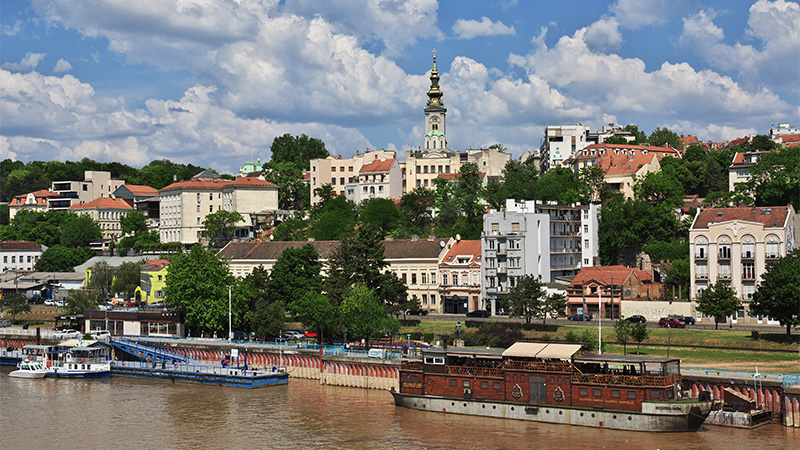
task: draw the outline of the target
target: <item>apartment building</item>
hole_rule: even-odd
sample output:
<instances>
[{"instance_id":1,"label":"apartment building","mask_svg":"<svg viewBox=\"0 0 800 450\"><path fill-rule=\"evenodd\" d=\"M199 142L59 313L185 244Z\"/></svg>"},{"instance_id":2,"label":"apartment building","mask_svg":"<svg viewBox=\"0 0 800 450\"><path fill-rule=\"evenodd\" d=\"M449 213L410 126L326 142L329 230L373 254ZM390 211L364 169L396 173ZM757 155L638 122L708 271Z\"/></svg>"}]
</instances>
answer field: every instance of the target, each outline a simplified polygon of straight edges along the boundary
<instances>
[{"instance_id":1,"label":"apartment building","mask_svg":"<svg viewBox=\"0 0 800 450\"><path fill-rule=\"evenodd\" d=\"M102 171L85 171L84 181L61 181L53 182L50 190L58 194L60 198L51 198L48 202L48 209L53 210L65 210L76 204L87 203L98 198L109 198L120 186L124 185L124 180L112 180L110 172Z\"/></svg>"},{"instance_id":2,"label":"apartment building","mask_svg":"<svg viewBox=\"0 0 800 450\"><path fill-rule=\"evenodd\" d=\"M730 319L734 323L765 323L770 319L749 316L749 304L757 288L758 283L768 264L776 261L798 246L798 228L800 220L791 205L785 206L705 209L698 212L690 229L690 253L691 281L690 298L694 302L709 285L720 281L728 283L742 299L743 307ZM704 319L713 322L713 317Z\"/></svg>"},{"instance_id":3,"label":"apartment building","mask_svg":"<svg viewBox=\"0 0 800 450\"><path fill-rule=\"evenodd\" d=\"M439 296L442 300L443 313L462 314L479 309L486 309L481 297L481 265L482 257L480 240L458 240L447 245L447 250L439 264L439 271L441 276L439 286Z\"/></svg>"},{"instance_id":4,"label":"apartment building","mask_svg":"<svg viewBox=\"0 0 800 450\"><path fill-rule=\"evenodd\" d=\"M133 210L132 206L122 199L100 197L86 203L73 204L68 210L80 214L85 214L90 216L93 220L97 222L102 230L103 234L102 239L110 241L115 241L122 237L122 231L121 220L127 213Z\"/></svg>"},{"instance_id":5,"label":"apartment building","mask_svg":"<svg viewBox=\"0 0 800 450\"><path fill-rule=\"evenodd\" d=\"M161 242L178 242L189 244L201 241L205 230L202 223L207 215L222 210L239 212L244 218L243 222L236 225L245 229L253 228L253 216L266 215L278 209L278 187L266 181L250 177L239 178L233 181L224 180L210 172L204 171L189 180L170 184L159 191L159 229Z\"/></svg>"},{"instance_id":6,"label":"apartment building","mask_svg":"<svg viewBox=\"0 0 800 450\"><path fill-rule=\"evenodd\" d=\"M39 190L37 191L16 196L12 198L9 204L9 217L11 221L20 210L27 210L37 212L46 212L48 209L50 199L56 199L60 198L60 194L47 190Z\"/></svg>"},{"instance_id":7,"label":"apartment building","mask_svg":"<svg viewBox=\"0 0 800 450\"><path fill-rule=\"evenodd\" d=\"M566 160L570 158L578 151L590 144L589 137L589 127L581 123L573 125L546 126L544 139L540 148L541 162L544 171L560 166Z\"/></svg>"},{"instance_id":8,"label":"apartment building","mask_svg":"<svg viewBox=\"0 0 800 450\"><path fill-rule=\"evenodd\" d=\"M356 203L376 198L393 199L398 199L402 197L403 193L402 182L402 174L400 166L395 158L375 160L362 166L355 181L346 185L346 195L347 199Z\"/></svg>"},{"instance_id":9,"label":"apartment building","mask_svg":"<svg viewBox=\"0 0 800 450\"><path fill-rule=\"evenodd\" d=\"M335 196L346 196L346 189L348 184L357 183L361 168L365 165L381 159L386 160L395 158L395 151L380 150L367 152L361 154L357 153L351 158L343 158L339 156L330 156L326 158L312 159L310 163L310 169L308 177L312 205L319 203L321 199L316 194L316 190L327 184L331 185Z\"/></svg>"},{"instance_id":10,"label":"apartment building","mask_svg":"<svg viewBox=\"0 0 800 450\"><path fill-rule=\"evenodd\" d=\"M459 172L463 164L472 163L477 166L480 172L484 174L483 180L484 186L491 182L501 181L506 163L511 160L511 155L495 147L485 149L471 149L462 152L442 150L420 151L407 151L404 176L404 192L409 192L418 187L433 188L434 184L433 180L441 175L454 174Z\"/></svg>"},{"instance_id":11,"label":"apartment building","mask_svg":"<svg viewBox=\"0 0 800 450\"><path fill-rule=\"evenodd\" d=\"M536 201L517 202L508 198L505 211L492 211L484 216L482 239L482 264L481 268L482 296L487 305L494 305L496 300L513 288L520 277L533 274L546 283L552 282L558 277L575 275L581 268L594 265L598 254L597 236L599 205L584 206L580 205L558 205L552 202L545 203Z\"/></svg>"},{"instance_id":12,"label":"apartment building","mask_svg":"<svg viewBox=\"0 0 800 450\"><path fill-rule=\"evenodd\" d=\"M736 186L736 185L749 181L750 177L750 168L755 165L760 157L768 152L756 151L758 152L741 152L734 155L731 166L729 168L729 191L734 191Z\"/></svg>"},{"instance_id":13,"label":"apartment building","mask_svg":"<svg viewBox=\"0 0 800 450\"><path fill-rule=\"evenodd\" d=\"M33 272L36 263L43 253L48 247L35 242L23 241L2 241L0 244L0 255L2 259L2 272L10 271L17 272Z\"/></svg>"}]
</instances>

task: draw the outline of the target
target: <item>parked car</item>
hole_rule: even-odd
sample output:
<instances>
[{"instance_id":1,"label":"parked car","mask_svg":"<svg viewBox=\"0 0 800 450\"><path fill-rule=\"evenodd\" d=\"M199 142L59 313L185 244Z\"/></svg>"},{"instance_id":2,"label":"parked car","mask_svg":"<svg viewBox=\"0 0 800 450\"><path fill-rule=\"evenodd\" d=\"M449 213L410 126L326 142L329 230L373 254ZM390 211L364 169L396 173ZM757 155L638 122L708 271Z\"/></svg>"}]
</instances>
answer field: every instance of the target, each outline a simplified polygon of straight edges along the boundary
<instances>
[{"instance_id":1,"label":"parked car","mask_svg":"<svg viewBox=\"0 0 800 450\"><path fill-rule=\"evenodd\" d=\"M419 315L424 316L428 314L429 312L428 310L422 309L415 309L411 310L408 310L407 313L409 315Z\"/></svg>"},{"instance_id":2,"label":"parked car","mask_svg":"<svg viewBox=\"0 0 800 450\"><path fill-rule=\"evenodd\" d=\"M673 328L685 328L685 324L678 320L673 317L662 317L659 321L659 326Z\"/></svg>"},{"instance_id":3,"label":"parked car","mask_svg":"<svg viewBox=\"0 0 800 450\"><path fill-rule=\"evenodd\" d=\"M54 338L61 340L72 339L76 339L81 337L81 333L77 330L69 329L61 330L54 333Z\"/></svg>"},{"instance_id":4,"label":"parked car","mask_svg":"<svg viewBox=\"0 0 800 450\"><path fill-rule=\"evenodd\" d=\"M55 300L51 299L45 299L44 301L44 305L47 306L55 306Z\"/></svg>"},{"instance_id":5,"label":"parked car","mask_svg":"<svg viewBox=\"0 0 800 450\"><path fill-rule=\"evenodd\" d=\"M37 294L29 298L28 303L31 304L43 304L45 303L45 299L41 296Z\"/></svg>"},{"instance_id":6,"label":"parked car","mask_svg":"<svg viewBox=\"0 0 800 450\"><path fill-rule=\"evenodd\" d=\"M154 308L164 308L166 307L166 303L163 301L155 301L157 302L149 303L148 305L149 307Z\"/></svg>"},{"instance_id":7,"label":"parked car","mask_svg":"<svg viewBox=\"0 0 800 450\"><path fill-rule=\"evenodd\" d=\"M114 305L112 303L108 302L103 302L99 304L98 307L101 310L109 310L113 309Z\"/></svg>"},{"instance_id":8,"label":"parked car","mask_svg":"<svg viewBox=\"0 0 800 450\"><path fill-rule=\"evenodd\" d=\"M694 325L695 323L695 319L689 316L675 316L675 319L685 324L686 325Z\"/></svg>"},{"instance_id":9,"label":"parked car","mask_svg":"<svg viewBox=\"0 0 800 450\"><path fill-rule=\"evenodd\" d=\"M627 321L632 324L635 324L646 323L646 319L644 316L638 315L633 315L625 319Z\"/></svg>"},{"instance_id":10,"label":"parked car","mask_svg":"<svg viewBox=\"0 0 800 450\"><path fill-rule=\"evenodd\" d=\"M106 330L95 330L91 332L91 334L92 338L98 341L102 341L107 342L110 340L111 336L110 332Z\"/></svg>"},{"instance_id":11,"label":"parked car","mask_svg":"<svg viewBox=\"0 0 800 450\"><path fill-rule=\"evenodd\" d=\"M63 300L56 300L55 302L55 306L61 308L63 308L65 305L65 301Z\"/></svg>"},{"instance_id":12,"label":"parked car","mask_svg":"<svg viewBox=\"0 0 800 450\"><path fill-rule=\"evenodd\" d=\"M304 338L304 336L301 332L294 330L289 330L284 333L283 336L289 340L300 340Z\"/></svg>"},{"instance_id":13,"label":"parked car","mask_svg":"<svg viewBox=\"0 0 800 450\"><path fill-rule=\"evenodd\" d=\"M573 321L588 321L592 320L592 315L590 314L575 314L577 315L572 315L567 317L568 320Z\"/></svg>"},{"instance_id":14,"label":"parked car","mask_svg":"<svg viewBox=\"0 0 800 450\"><path fill-rule=\"evenodd\" d=\"M233 340L248 340L249 336L248 334L243 331L233 331Z\"/></svg>"},{"instance_id":15,"label":"parked car","mask_svg":"<svg viewBox=\"0 0 800 450\"><path fill-rule=\"evenodd\" d=\"M317 333L312 331L304 331L303 334L304 338L315 338L317 337Z\"/></svg>"},{"instance_id":16,"label":"parked car","mask_svg":"<svg viewBox=\"0 0 800 450\"><path fill-rule=\"evenodd\" d=\"M486 310L476 310L466 313L467 318L468 317L483 317L485 318L490 316L490 313Z\"/></svg>"}]
</instances>

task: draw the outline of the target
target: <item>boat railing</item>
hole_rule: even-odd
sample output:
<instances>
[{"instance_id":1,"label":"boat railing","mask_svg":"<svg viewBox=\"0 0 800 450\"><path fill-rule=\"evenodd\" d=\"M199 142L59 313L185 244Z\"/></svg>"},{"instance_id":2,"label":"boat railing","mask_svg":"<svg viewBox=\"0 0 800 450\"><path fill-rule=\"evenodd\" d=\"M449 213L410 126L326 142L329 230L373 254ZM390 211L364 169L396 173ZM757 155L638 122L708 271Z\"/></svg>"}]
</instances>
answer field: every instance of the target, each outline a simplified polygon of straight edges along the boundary
<instances>
[{"instance_id":1,"label":"boat railing","mask_svg":"<svg viewBox=\"0 0 800 450\"><path fill-rule=\"evenodd\" d=\"M680 375L656 376L627 375L611 374L578 373L572 373L572 383L583 383L609 385L646 386L669 386L674 384L680 382Z\"/></svg>"},{"instance_id":2,"label":"boat railing","mask_svg":"<svg viewBox=\"0 0 800 450\"><path fill-rule=\"evenodd\" d=\"M566 373L575 371L571 363L559 361L507 361L506 365L506 369L517 370L535 371L558 372Z\"/></svg>"},{"instance_id":3,"label":"boat railing","mask_svg":"<svg viewBox=\"0 0 800 450\"><path fill-rule=\"evenodd\" d=\"M754 370L729 369L681 366L681 374L689 376L699 376L717 378L752 380L757 378L763 381L773 381L781 383L784 386L791 386L796 384L800 384L800 374L796 374L776 372L765 372Z\"/></svg>"},{"instance_id":4,"label":"boat railing","mask_svg":"<svg viewBox=\"0 0 800 450\"><path fill-rule=\"evenodd\" d=\"M238 367L234 366L223 367L219 365L201 364L166 363L162 365L162 363L135 361L111 361L111 367L134 369L162 370L186 373L194 373L220 375L237 375L252 376L265 375L279 373L286 373L288 369L284 366L276 366L270 369L250 366L246 371L242 365Z\"/></svg>"},{"instance_id":5,"label":"boat railing","mask_svg":"<svg viewBox=\"0 0 800 450\"><path fill-rule=\"evenodd\" d=\"M464 366L449 366L445 366L445 372L447 375L462 376L471 376L494 377L503 378L503 373L502 369L484 367Z\"/></svg>"},{"instance_id":6,"label":"boat railing","mask_svg":"<svg viewBox=\"0 0 800 450\"><path fill-rule=\"evenodd\" d=\"M401 364L401 369L407 370L411 370L422 371L423 369L423 363L419 361L402 361Z\"/></svg>"}]
</instances>

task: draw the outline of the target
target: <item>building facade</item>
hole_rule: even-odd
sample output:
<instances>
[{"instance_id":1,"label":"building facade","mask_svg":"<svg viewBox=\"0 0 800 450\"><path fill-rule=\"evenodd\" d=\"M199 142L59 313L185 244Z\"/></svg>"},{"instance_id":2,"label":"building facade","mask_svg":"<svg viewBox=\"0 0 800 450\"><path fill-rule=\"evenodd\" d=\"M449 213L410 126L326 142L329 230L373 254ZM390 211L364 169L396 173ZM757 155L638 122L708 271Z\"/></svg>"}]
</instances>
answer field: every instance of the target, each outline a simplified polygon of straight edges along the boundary
<instances>
[{"instance_id":1,"label":"building facade","mask_svg":"<svg viewBox=\"0 0 800 450\"><path fill-rule=\"evenodd\" d=\"M111 178L110 172L102 171L85 171L84 181L57 181L52 183L50 190L58 194L60 198L50 198L48 208L51 210L62 210L67 209L76 204L87 203L98 198L110 198L117 189L124 184L124 180L115 180Z\"/></svg>"},{"instance_id":2,"label":"building facade","mask_svg":"<svg viewBox=\"0 0 800 450\"><path fill-rule=\"evenodd\" d=\"M690 298L694 303L709 285L719 281L729 283L742 300L743 306L730 320L734 323L767 323L769 318L749 316L749 306L759 282L769 263L777 261L798 246L798 216L790 205L775 207L748 207L705 209L698 212L690 229L690 255L691 281ZM714 321L713 317L704 320Z\"/></svg>"},{"instance_id":3,"label":"building facade","mask_svg":"<svg viewBox=\"0 0 800 450\"><path fill-rule=\"evenodd\" d=\"M541 162L544 171L561 166L562 162L570 158L578 151L590 144L588 139L589 127L581 123L574 125L547 126L545 129L545 138L540 148Z\"/></svg>"},{"instance_id":4,"label":"building facade","mask_svg":"<svg viewBox=\"0 0 800 450\"><path fill-rule=\"evenodd\" d=\"M48 209L50 200L60 198L60 194L47 190L41 190L16 196L12 198L9 204L9 217L11 221L20 210L27 210L37 212L46 212Z\"/></svg>"},{"instance_id":5,"label":"building facade","mask_svg":"<svg viewBox=\"0 0 800 450\"><path fill-rule=\"evenodd\" d=\"M447 250L439 264L440 279L439 294L442 304L444 313L461 314L480 309L487 308L481 297L481 265L482 257L480 240L458 240L448 245Z\"/></svg>"},{"instance_id":6,"label":"building facade","mask_svg":"<svg viewBox=\"0 0 800 450\"><path fill-rule=\"evenodd\" d=\"M737 185L749 181L750 177L750 168L755 165L760 157L767 152L739 152L734 155L731 166L729 168L729 191L734 191Z\"/></svg>"},{"instance_id":7,"label":"building facade","mask_svg":"<svg viewBox=\"0 0 800 450\"><path fill-rule=\"evenodd\" d=\"M395 158L375 160L362 166L355 182L346 184L346 198L356 203L376 198L393 199L397 199L401 198L403 194L402 179L402 174L400 166Z\"/></svg>"},{"instance_id":8,"label":"building facade","mask_svg":"<svg viewBox=\"0 0 800 450\"><path fill-rule=\"evenodd\" d=\"M358 177L362 166L383 159L395 159L395 151L380 150L357 154L351 158L342 158L338 156L330 156L326 158L314 159L310 160L310 168L308 179L312 205L319 203L321 199L316 194L316 190L330 184L335 196L346 196L346 185L358 182Z\"/></svg>"},{"instance_id":9,"label":"building facade","mask_svg":"<svg viewBox=\"0 0 800 450\"><path fill-rule=\"evenodd\" d=\"M610 319L617 319L621 318L622 301L644 301L661 299L663 292L663 284L654 282L653 275L646 271L618 265L613 266L585 267L574 278L570 284L567 292L568 314L590 314L595 318L599 317Z\"/></svg>"},{"instance_id":10,"label":"building facade","mask_svg":"<svg viewBox=\"0 0 800 450\"><path fill-rule=\"evenodd\" d=\"M415 296L419 299L423 309L434 312L444 312L442 300L439 296L439 263L452 239L434 238L426 239L384 240L384 259L388 264L387 270L392 272L407 284L407 295L409 299Z\"/></svg>"},{"instance_id":11,"label":"building facade","mask_svg":"<svg viewBox=\"0 0 800 450\"><path fill-rule=\"evenodd\" d=\"M2 263L2 272L10 271L17 272L33 272L35 264L47 248L46 246L34 242L24 241L2 241L0 244L0 252Z\"/></svg>"},{"instance_id":12,"label":"building facade","mask_svg":"<svg viewBox=\"0 0 800 450\"><path fill-rule=\"evenodd\" d=\"M122 237L122 228L121 221L124 216L134 208L125 201L121 199L100 197L87 203L74 204L68 209L72 212L89 215L92 219L98 223L102 230L103 234L102 238L105 240L115 241Z\"/></svg>"},{"instance_id":13,"label":"building facade","mask_svg":"<svg viewBox=\"0 0 800 450\"><path fill-rule=\"evenodd\" d=\"M136 300L146 304L153 303L164 299L164 291L166 284L166 278L168 271L169 261L165 260L151 260L140 265L140 282L134 293Z\"/></svg>"}]
</instances>

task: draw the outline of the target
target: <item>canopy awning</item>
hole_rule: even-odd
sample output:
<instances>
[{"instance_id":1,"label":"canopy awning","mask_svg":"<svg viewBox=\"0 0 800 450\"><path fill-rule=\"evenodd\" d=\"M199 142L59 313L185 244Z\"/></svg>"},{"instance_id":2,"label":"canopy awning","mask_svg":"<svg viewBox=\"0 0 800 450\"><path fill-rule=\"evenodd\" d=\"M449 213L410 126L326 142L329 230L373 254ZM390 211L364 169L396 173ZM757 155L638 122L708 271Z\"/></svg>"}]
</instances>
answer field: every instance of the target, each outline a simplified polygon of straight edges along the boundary
<instances>
[{"instance_id":1,"label":"canopy awning","mask_svg":"<svg viewBox=\"0 0 800 450\"><path fill-rule=\"evenodd\" d=\"M536 343L522 342L517 342L502 353L504 357L548 358L563 359L568 360L581 349L581 345L577 344Z\"/></svg>"}]
</instances>

